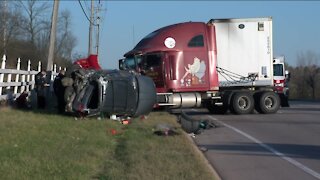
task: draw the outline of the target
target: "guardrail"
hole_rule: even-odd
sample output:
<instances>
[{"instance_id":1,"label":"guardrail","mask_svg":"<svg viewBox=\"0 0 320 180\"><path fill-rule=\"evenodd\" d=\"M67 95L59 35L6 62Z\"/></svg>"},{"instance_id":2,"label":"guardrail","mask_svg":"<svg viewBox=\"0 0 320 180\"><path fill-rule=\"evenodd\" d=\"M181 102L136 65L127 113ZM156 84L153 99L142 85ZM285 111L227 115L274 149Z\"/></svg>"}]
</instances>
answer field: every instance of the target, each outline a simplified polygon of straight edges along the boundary
<instances>
[{"instance_id":1,"label":"guardrail","mask_svg":"<svg viewBox=\"0 0 320 180\"><path fill-rule=\"evenodd\" d=\"M26 91L26 92L30 93L30 91L34 89L35 83L35 75L41 71L41 61L38 62L38 69L36 70L31 70L31 61L29 60L26 62L28 63L27 70L22 70L20 69L21 65L21 60L19 57L17 60L17 64L16 69L6 69L6 60L7 60L5 55L3 55L2 60L0 72L0 100L4 100L13 99L19 96L22 92ZM58 73L56 64L54 64L51 68L52 72L50 76L51 84ZM58 71L62 70L59 66ZM52 86L50 86L51 88L52 90Z\"/></svg>"}]
</instances>

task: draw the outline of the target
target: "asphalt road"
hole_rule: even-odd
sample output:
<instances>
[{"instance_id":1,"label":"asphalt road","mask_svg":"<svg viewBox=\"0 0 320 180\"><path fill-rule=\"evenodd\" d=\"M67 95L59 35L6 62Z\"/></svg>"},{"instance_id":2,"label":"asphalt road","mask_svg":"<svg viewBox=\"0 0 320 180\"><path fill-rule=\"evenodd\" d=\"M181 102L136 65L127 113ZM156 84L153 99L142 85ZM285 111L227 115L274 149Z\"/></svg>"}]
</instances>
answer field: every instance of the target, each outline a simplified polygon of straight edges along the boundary
<instances>
[{"instance_id":1,"label":"asphalt road","mask_svg":"<svg viewBox=\"0 0 320 180\"><path fill-rule=\"evenodd\" d=\"M290 102L290 108L282 108L275 114L266 115L262 114L238 115L211 115L205 110L194 110L188 113L194 118L199 119L210 119L219 127L206 130L194 138L197 145L203 149L208 149L204 153L208 160L213 166L222 179L227 180L282 180L286 179L291 180L307 180L320 179L320 103L308 102Z\"/></svg>"}]
</instances>

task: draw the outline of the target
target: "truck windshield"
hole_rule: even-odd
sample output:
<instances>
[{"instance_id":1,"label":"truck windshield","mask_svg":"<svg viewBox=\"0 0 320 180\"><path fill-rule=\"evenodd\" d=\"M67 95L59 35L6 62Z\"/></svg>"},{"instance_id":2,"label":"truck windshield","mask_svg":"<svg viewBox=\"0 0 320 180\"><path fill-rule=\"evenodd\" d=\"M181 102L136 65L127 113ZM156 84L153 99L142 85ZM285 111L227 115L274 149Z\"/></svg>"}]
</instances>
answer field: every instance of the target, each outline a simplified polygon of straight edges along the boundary
<instances>
[{"instance_id":1,"label":"truck windshield","mask_svg":"<svg viewBox=\"0 0 320 180\"><path fill-rule=\"evenodd\" d=\"M273 66L274 76L284 76L283 71L283 64L274 64Z\"/></svg>"},{"instance_id":2,"label":"truck windshield","mask_svg":"<svg viewBox=\"0 0 320 180\"><path fill-rule=\"evenodd\" d=\"M155 67L159 67L161 64L162 55L158 53L156 54L151 54L144 56L142 63L143 64L141 64L144 69L154 68Z\"/></svg>"},{"instance_id":3,"label":"truck windshield","mask_svg":"<svg viewBox=\"0 0 320 180\"><path fill-rule=\"evenodd\" d=\"M136 69L137 65L137 64L141 63L141 56L129 56L131 57L126 57L124 61L125 65L127 69Z\"/></svg>"}]
</instances>

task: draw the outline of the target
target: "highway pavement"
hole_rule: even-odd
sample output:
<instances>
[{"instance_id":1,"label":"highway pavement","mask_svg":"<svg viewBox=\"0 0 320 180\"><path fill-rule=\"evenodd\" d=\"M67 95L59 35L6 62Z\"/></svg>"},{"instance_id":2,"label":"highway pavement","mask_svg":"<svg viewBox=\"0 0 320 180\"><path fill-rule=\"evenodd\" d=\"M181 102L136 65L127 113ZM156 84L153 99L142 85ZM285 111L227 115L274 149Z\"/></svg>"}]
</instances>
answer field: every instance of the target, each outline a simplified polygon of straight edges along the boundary
<instances>
[{"instance_id":1,"label":"highway pavement","mask_svg":"<svg viewBox=\"0 0 320 180\"><path fill-rule=\"evenodd\" d=\"M315 180L320 179L320 103L314 102L292 101L289 108L282 108L275 114L263 114L235 115L230 114L224 115L215 115L209 114L205 109L194 109L187 112L191 117L199 120L203 120L207 119L214 122L218 127L206 130L194 138L195 142L201 149L206 150L204 153L208 160L213 166L221 178L225 180L282 180L286 179L291 180Z\"/></svg>"}]
</instances>

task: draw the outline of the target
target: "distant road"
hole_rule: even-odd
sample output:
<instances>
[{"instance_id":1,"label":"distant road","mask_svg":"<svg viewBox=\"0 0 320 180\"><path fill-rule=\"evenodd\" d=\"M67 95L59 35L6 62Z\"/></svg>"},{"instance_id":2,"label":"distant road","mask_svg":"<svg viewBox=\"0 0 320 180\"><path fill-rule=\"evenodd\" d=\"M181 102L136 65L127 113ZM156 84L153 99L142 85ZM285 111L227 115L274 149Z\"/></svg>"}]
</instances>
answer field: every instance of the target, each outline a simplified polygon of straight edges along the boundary
<instances>
[{"instance_id":1,"label":"distant road","mask_svg":"<svg viewBox=\"0 0 320 180\"><path fill-rule=\"evenodd\" d=\"M211 115L205 110L193 110L192 117L200 119L209 119L214 120L218 127L206 131L195 137L195 140L199 147L204 147L208 149L205 153L207 158L217 171L223 180L272 180L307 180L320 179L320 102L313 102L295 101L290 103L291 108L282 108L275 114L265 115L261 114L241 115Z\"/></svg>"}]
</instances>

